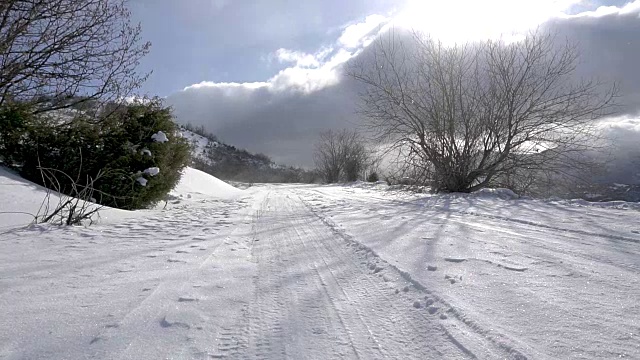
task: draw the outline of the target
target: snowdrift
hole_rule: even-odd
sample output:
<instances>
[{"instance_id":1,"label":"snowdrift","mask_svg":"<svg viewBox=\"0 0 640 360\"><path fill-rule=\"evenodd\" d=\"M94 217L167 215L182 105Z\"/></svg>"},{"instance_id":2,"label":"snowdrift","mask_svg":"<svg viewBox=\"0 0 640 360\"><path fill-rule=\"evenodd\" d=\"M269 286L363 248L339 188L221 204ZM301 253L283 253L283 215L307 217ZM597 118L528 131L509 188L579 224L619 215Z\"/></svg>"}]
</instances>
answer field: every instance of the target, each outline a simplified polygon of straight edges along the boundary
<instances>
[{"instance_id":1,"label":"snowdrift","mask_svg":"<svg viewBox=\"0 0 640 360\"><path fill-rule=\"evenodd\" d=\"M6 168L0 166L0 231L30 224L34 219L33 215L37 214L40 207L47 194L47 189L23 178ZM175 198L193 198L198 200L207 198L230 199L242 194L242 190L236 188L208 174L192 168L186 168L180 182L170 194ZM100 222L110 222L126 218L141 216L146 211L129 211L105 207L100 213ZM55 205L58 201L58 197L52 193L50 202Z\"/></svg>"},{"instance_id":2,"label":"snowdrift","mask_svg":"<svg viewBox=\"0 0 640 360\"><path fill-rule=\"evenodd\" d=\"M8 169L0 166L0 230L4 230L30 224L40 209L47 194L47 189L39 185L25 179ZM134 212L106 207L99 212L99 222L107 222L137 216ZM52 193L49 202L51 206L55 207L59 200L58 196Z\"/></svg>"},{"instance_id":3,"label":"snowdrift","mask_svg":"<svg viewBox=\"0 0 640 360\"><path fill-rule=\"evenodd\" d=\"M215 198L229 199L241 195L243 191L202 171L187 167L184 171L181 179L179 183L170 194L178 197Z\"/></svg>"}]
</instances>

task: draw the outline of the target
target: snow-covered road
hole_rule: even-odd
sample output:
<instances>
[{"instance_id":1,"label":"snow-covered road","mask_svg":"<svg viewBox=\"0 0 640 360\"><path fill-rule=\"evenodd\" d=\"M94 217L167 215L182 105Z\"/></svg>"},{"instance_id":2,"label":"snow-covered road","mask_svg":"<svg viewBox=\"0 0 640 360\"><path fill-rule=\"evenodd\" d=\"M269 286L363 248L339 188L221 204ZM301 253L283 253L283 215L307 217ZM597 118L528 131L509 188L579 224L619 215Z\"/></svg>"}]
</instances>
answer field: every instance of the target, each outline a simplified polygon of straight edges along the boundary
<instances>
[{"instance_id":1,"label":"snow-covered road","mask_svg":"<svg viewBox=\"0 0 640 360\"><path fill-rule=\"evenodd\" d=\"M209 198L193 190L164 209L84 228L16 228L0 233L0 359L221 359L335 359L578 358L640 358L640 212L590 208L514 200L425 197L386 193L357 187L257 186L228 199Z\"/></svg>"}]
</instances>

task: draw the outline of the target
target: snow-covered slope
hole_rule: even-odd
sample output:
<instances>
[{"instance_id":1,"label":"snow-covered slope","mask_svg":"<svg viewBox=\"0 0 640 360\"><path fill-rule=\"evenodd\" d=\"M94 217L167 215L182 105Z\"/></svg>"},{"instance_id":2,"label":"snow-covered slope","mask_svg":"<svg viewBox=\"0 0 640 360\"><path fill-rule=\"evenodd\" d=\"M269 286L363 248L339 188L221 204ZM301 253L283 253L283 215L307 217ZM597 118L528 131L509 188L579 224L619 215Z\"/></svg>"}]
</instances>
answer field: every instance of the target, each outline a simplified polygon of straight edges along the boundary
<instances>
[{"instance_id":1,"label":"snow-covered slope","mask_svg":"<svg viewBox=\"0 0 640 360\"><path fill-rule=\"evenodd\" d=\"M252 154L246 151L224 143L213 138L205 137L184 128L180 128L183 137L188 140L193 147L193 151L192 155L198 160L205 164L209 165L214 169L218 166L225 163L229 163L246 166L257 169L266 168L276 168L280 167L269 159L263 156Z\"/></svg>"},{"instance_id":2,"label":"snow-covered slope","mask_svg":"<svg viewBox=\"0 0 640 360\"><path fill-rule=\"evenodd\" d=\"M0 231L18 226L24 226L29 224L33 221L35 216L41 208L47 195L47 190L41 186L24 179L7 168L0 166ZM104 208L100 213L100 221L115 221L126 218L138 216L132 212L118 209L108 208ZM52 192L49 202L54 207L60 199Z\"/></svg>"},{"instance_id":3,"label":"snow-covered slope","mask_svg":"<svg viewBox=\"0 0 640 360\"><path fill-rule=\"evenodd\" d=\"M0 231L18 226L24 226L30 224L40 209L47 194L47 190L43 187L22 178L12 171L0 165ZM170 203L174 205L185 199L228 199L236 197L242 194L242 190L234 187L210 175L195 169L186 167L179 183L169 195ZM106 207L100 211L98 221L103 223L120 221L128 218L144 216L144 211L135 212L116 209ZM54 205L58 203L58 197L52 192L50 200L50 204Z\"/></svg>"},{"instance_id":4,"label":"snow-covered slope","mask_svg":"<svg viewBox=\"0 0 640 360\"><path fill-rule=\"evenodd\" d=\"M578 205L567 202L520 199L501 189L469 195L419 195L387 190L380 184L368 186L257 186L241 191L189 168L166 208L144 211L88 227L4 227L0 233L0 359L254 359L396 359L640 359L640 211ZM0 204L12 202L16 208L21 198L38 189L14 176L1 173Z\"/></svg>"},{"instance_id":5,"label":"snow-covered slope","mask_svg":"<svg viewBox=\"0 0 640 360\"><path fill-rule=\"evenodd\" d=\"M202 171L187 167L184 171L183 176L181 180L171 193L174 196L186 196L190 197L194 196L201 198L223 198L227 199L236 197L242 194L242 190L239 189Z\"/></svg>"}]
</instances>

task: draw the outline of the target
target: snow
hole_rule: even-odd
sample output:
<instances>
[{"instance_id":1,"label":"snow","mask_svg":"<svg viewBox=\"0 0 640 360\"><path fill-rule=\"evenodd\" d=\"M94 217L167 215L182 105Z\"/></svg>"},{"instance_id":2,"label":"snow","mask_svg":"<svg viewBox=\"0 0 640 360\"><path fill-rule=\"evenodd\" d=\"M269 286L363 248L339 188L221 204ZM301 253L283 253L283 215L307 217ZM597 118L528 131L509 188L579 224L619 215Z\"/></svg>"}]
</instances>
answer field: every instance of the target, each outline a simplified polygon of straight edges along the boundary
<instances>
[{"instance_id":1,"label":"snow","mask_svg":"<svg viewBox=\"0 0 640 360\"><path fill-rule=\"evenodd\" d=\"M144 173L150 176L155 176L160 173L160 169L157 167L151 167L144 170Z\"/></svg>"},{"instance_id":2,"label":"snow","mask_svg":"<svg viewBox=\"0 0 640 360\"><path fill-rule=\"evenodd\" d=\"M562 201L521 199L504 190L488 190L473 194L410 194L390 189L382 184L344 186L282 185L256 185L244 191L199 171L187 167L178 186L171 193L166 208L132 212L107 209L118 214L89 227L24 227L30 218L0 214L0 359L47 358L142 359L175 358L286 358L519 359L571 359L640 358L640 214L632 204L600 207ZM0 168L0 211L33 211L42 199L43 190Z\"/></svg>"},{"instance_id":3,"label":"snow","mask_svg":"<svg viewBox=\"0 0 640 360\"><path fill-rule=\"evenodd\" d=\"M193 196L202 199L210 198L211 197L229 199L235 198L243 194L243 191L225 182L199 170L188 167L184 171L183 176L180 182L172 192L173 196L186 195Z\"/></svg>"},{"instance_id":4,"label":"snow","mask_svg":"<svg viewBox=\"0 0 640 360\"><path fill-rule=\"evenodd\" d=\"M206 153L206 149L210 142L210 140L202 136L187 130L184 130L182 133L184 138L188 140L190 144L193 144L194 148L193 152L195 156L200 157ZM213 146L217 148L217 142L213 142Z\"/></svg>"},{"instance_id":5,"label":"snow","mask_svg":"<svg viewBox=\"0 0 640 360\"><path fill-rule=\"evenodd\" d=\"M153 156L152 155L151 151L145 148L146 149L141 150L141 154L149 156Z\"/></svg>"},{"instance_id":6,"label":"snow","mask_svg":"<svg viewBox=\"0 0 640 360\"><path fill-rule=\"evenodd\" d=\"M47 195L47 189L25 180L13 172L1 166L0 167L0 242L4 241L3 232L4 231L18 227L23 227L32 223L41 206ZM137 216L129 211L109 208L105 208L100 213L100 221L104 223ZM58 203L59 197L51 193L50 204L54 206Z\"/></svg>"},{"instance_id":7,"label":"snow","mask_svg":"<svg viewBox=\"0 0 640 360\"><path fill-rule=\"evenodd\" d=\"M509 189L503 188L492 189L486 188L474 192L475 195L481 197L496 197L500 199L508 200L520 198L518 194Z\"/></svg>"},{"instance_id":8,"label":"snow","mask_svg":"<svg viewBox=\"0 0 640 360\"><path fill-rule=\"evenodd\" d=\"M143 177L139 177L135 180L142 186L146 186L148 182L149 181L145 178Z\"/></svg>"},{"instance_id":9,"label":"snow","mask_svg":"<svg viewBox=\"0 0 640 360\"><path fill-rule=\"evenodd\" d=\"M167 142L169 141L167 136L164 132L160 131L159 131L151 137L154 141L162 143Z\"/></svg>"}]
</instances>

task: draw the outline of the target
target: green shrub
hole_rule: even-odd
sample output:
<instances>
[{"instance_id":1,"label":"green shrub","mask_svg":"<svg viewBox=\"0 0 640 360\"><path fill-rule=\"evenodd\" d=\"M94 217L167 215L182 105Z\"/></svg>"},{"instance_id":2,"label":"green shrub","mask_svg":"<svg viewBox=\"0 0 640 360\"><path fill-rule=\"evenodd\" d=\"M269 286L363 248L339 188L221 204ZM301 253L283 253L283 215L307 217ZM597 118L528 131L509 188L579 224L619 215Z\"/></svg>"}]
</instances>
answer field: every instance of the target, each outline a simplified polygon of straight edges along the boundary
<instances>
[{"instance_id":1,"label":"green shrub","mask_svg":"<svg viewBox=\"0 0 640 360\"><path fill-rule=\"evenodd\" d=\"M25 105L17 103L13 103L0 108L0 160L4 161L7 165L11 165L22 162L22 144L33 119L29 107Z\"/></svg>"},{"instance_id":2,"label":"green shrub","mask_svg":"<svg viewBox=\"0 0 640 360\"><path fill-rule=\"evenodd\" d=\"M145 103L136 103L118 108L96 124L80 114L71 121L63 122L54 115L39 118L31 124L21 144L21 173L25 178L44 185L40 172L40 167L52 169L59 173L58 180L64 193L70 193L73 183L83 186L102 173L100 179L93 184L97 194L95 199L99 204L126 209L139 209L151 206L164 198L180 179L182 170L190 161L190 149L187 140L178 135L178 127L173 121L170 109L162 106L158 100ZM160 132L166 135L167 142L155 141L152 137ZM144 174L146 169L160 168L159 174Z\"/></svg>"}]
</instances>

